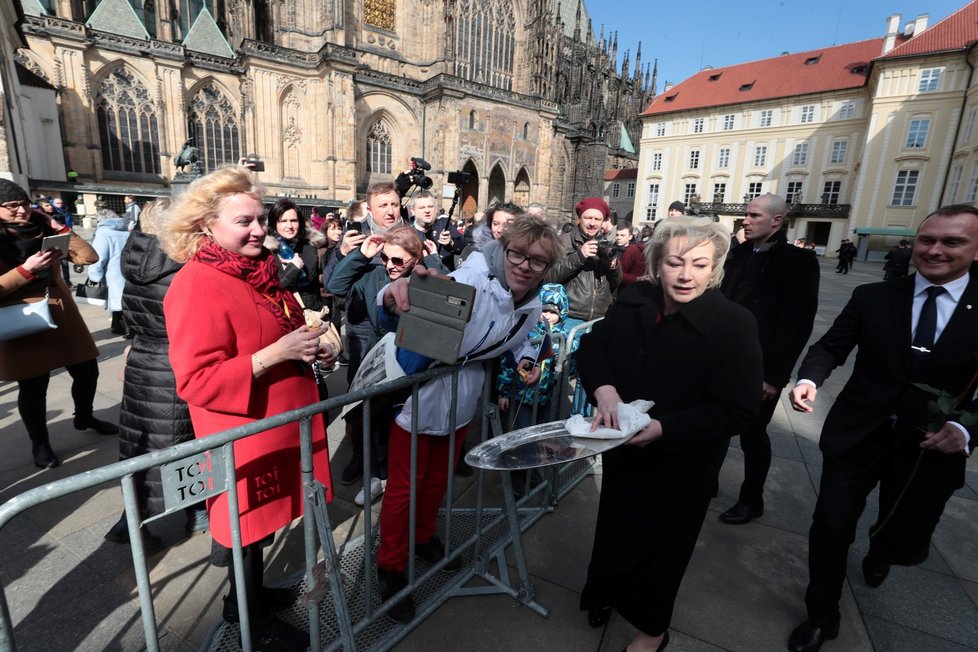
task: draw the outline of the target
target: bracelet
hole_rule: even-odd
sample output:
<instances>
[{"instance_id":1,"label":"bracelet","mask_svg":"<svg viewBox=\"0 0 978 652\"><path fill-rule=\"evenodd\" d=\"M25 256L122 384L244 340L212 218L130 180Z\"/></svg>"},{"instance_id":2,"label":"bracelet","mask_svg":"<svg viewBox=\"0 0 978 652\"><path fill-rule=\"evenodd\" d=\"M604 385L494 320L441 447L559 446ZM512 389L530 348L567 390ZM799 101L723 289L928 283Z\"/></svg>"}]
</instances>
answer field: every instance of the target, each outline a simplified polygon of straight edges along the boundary
<instances>
[{"instance_id":1,"label":"bracelet","mask_svg":"<svg viewBox=\"0 0 978 652\"><path fill-rule=\"evenodd\" d=\"M252 356L253 359L263 371L267 371L267 368L263 363L257 354L258 353L254 353Z\"/></svg>"}]
</instances>

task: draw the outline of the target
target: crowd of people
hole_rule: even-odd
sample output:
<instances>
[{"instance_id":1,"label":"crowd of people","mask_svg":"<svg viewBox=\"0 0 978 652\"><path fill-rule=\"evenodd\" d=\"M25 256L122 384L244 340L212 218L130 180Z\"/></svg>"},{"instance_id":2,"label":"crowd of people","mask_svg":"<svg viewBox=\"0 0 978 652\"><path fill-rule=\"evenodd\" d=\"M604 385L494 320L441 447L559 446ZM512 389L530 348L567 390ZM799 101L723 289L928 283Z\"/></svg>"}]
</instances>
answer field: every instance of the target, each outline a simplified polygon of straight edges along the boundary
<instances>
[{"instance_id":1,"label":"crowd of people","mask_svg":"<svg viewBox=\"0 0 978 652\"><path fill-rule=\"evenodd\" d=\"M33 210L26 191L0 178L0 305L48 300L57 329L0 341L0 380L18 382L18 406L38 469L61 464L47 434L46 395L49 373L64 366L71 376L75 427L119 437L122 460L245 424L327 398L323 375L345 368L349 383L370 351L387 340L410 305L411 279L444 276L476 288L473 312L462 333L455 405L448 376L425 382L414 400L407 391L378 397L344 415L352 456L337 473L340 484L363 483L355 502L366 506L383 496L376 565L381 597L395 622L410 623L416 612L405 573L409 552L434 565L446 556L435 523L452 468L457 466L486 381L493 386L493 400L514 429L546 420L553 401L570 401L573 414L593 414L593 427L617 427L619 404L654 399L649 424L621 446L606 452L594 542L580 605L596 628L615 610L637 630L629 651L658 651L667 647L675 599L710 505L731 437L740 437L745 476L736 503L718 516L722 524L742 525L762 516L772 447L766 430L812 331L818 300L819 266L812 250L787 240L785 199L769 193L748 201L738 238L709 218L687 217L682 202L673 202L667 218L639 232L618 220L603 199L587 196L574 205L575 220L560 226L542 215L543 207L498 203L474 221L439 214L437 198L421 189L406 200L398 183L375 183L342 214L278 199L266 209L265 189L246 168L228 166L196 179L183 194L142 206L127 200L126 215L104 214L89 246L50 201ZM858 345L857 368L825 421L820 445L825 462L810 538L811 581L805 599L809 617L789 637L790 650L812 652L839 633L838 606L848 553L868 491L882 484L879 516L862 569L867 585L880 586L892 564L920 564L949 495L960 486L975 427L958 415L975 409L978 357L959 354L977 347L971 305L977 301L978 210L950 205L925 218L912 245L905 241L887 255L887 281L859 288L832 327L807 353L789 397L794 409L809 413L817 389ZM240 622L239 590L246 594L252 635L262 649L304 649L306 634L274 616L297 598L291 591L265 587L263 552L278 531L303 513L297 422L234 442L244 567L235 573L226 493L186 510L186 532L211 531L213 564L229 568L224 619ZM74 303L61 263L87 265L92 280L107 279L113 333L129 337L118 428L92 413L98 370L95 344ZM334 488L323 416L312 421L314 471L332 501ZM142 518L163 512L159 471L136 477ZM562 345L572 354L576 384L572 397L558 395L552 363ZM429 369L436 361L393 344L396 361L407 374ZM922 383L955 397L953 410L935 422ZM44 237L69 234L68 256L41 247ZM131 531L124 515L105 537L126 544ZM411 487L416 487L414 542L410 540ZM841 273L851 264L846 240L839 249ZM160 539L143 526L144 544L157 545ZM494 378L486 379L484 361L495 361ZM442 570L458 570L462 560L454 558Z\"/></svg>"}]
</instances>

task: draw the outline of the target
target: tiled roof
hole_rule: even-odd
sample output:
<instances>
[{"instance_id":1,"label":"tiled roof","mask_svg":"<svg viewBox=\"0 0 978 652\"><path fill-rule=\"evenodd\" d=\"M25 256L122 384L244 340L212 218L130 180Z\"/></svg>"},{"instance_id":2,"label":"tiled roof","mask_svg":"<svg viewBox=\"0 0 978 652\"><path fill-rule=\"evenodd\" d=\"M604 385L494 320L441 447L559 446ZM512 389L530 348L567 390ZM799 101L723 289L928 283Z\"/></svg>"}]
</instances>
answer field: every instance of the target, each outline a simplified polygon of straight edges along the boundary
<instances>
[{"instance_id":1,"label":"tiled roof","mask_svg":"<svg viewBox=\"0 0 978 652\"><path fill-rule=\"evenodd\" d=\"M143 40L149 39L149 35L133 8L127 0L102 0L89 18L86 26L93 29Z\"/></svg>"},{"instance_id":2,"label":"tiled roof","mask_svg":"<svg viewBox=\"0 0 978 652\"><path fill-rule=\"evenodd\" d=\"M978 0L968 4L941 21L926 29L911 39L897 46L887 53L878 58L888 59L925 54L963 50L967 48L978 40Z\"/></svg>"},{"instance_id":3,"label":"tiled roof","mask_svg":"<svg viewBox=\"0 0 978 652\"><path fill-rule=\"evenodd\" d=\"M235 53L224 37L214 19L205 5L195 19L182 44L186 49L228 58L235 58Z\"/></svg>"},{"instance_id":4,"label":"tiled roof","mask_svg":"<svg viewBox=\"0 0 978 652\"><path fill-rule=\"evenodd\" d=\"M686 110L735 104L860 87L865 84L870 62L882 52L883 38L875 38L867 40L719 68L703 70L657 96L642 115L646 116Z\"/></svg>"},{"instance_id":5,"label":"tiled roof","mask_svg":"<svg viewBox=\"0 0 978 652\"><path fill-rule=\"evenodd\" d=\"M604 177L604 181L611 181L637 178L637 168L627 168L623 169L612 169L606 170Z\"/></svg>"}]
</instances>

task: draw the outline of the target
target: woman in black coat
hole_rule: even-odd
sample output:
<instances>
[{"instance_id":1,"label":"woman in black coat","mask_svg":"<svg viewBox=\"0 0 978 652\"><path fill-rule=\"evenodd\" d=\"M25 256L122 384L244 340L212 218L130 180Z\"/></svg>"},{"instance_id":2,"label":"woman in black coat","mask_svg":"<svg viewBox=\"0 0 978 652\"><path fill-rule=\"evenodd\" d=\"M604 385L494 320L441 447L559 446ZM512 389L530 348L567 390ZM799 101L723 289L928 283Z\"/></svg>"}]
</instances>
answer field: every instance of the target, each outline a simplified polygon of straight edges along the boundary
<instances>
[{"instance_id":1,"label":"woman in black coat","mask_svg":"<svg viewBox=\"0 0 978 652\"><path fill-rule=\"evenodd\" d=\"M134 337L126 362L120 416L120 459L124 460L193 439L194 435L187 404L176 395L174 375L169 360L169 346L163 310L163 300L174 274L182 267L164 254L155 235L169 202L167 198L145 205L141 213L139 229L132 232L122 253L121 268L126 281L122 302L124 317ZM165 512L160 470L155 468L135 476L140 511L145 516ZM186 532L190 534L208 529L207 513L203 502L187 509ZM104 537L116 543L129 543L126 516L122 517ZM144 527L146 541L155 545L159 540Z\"/></svg>"},{"instance_id":2,"label":"woman in black coat","mask_svg":"<svg viewBox=\"0 0 978 652\"><path fill-rule=\"evenodd\" d=\"M279 279L281 286L291 292L297 293L301 298L304 308L315 311L322 311L326 304L322 292L322 270L318 249L325 245L326 236L320 232L308 227L301 211L293 201L283 198L277 200L268 211L268 234L264 245L277 255L280 264Z\"/></svg>"},{"instance_id":3,"label":"woman in black coat","mask_svg":"<svg viewBox=\"0 0 978 652\"><path fill-rule=\"evenodd\" d=\"M647 271L652 280L636 282L624 290L605 316L582 341L577 356L582 382L596 407L595 424L617 425L616 405L638 399L653 399L652 422L625 444L604 454L602 484L594 544L580 608L588 610L591 626L603 625L613 607L639 631L629 647L630 651L665 649L675 598L695 545L730 438L755 418L762 370L755 320L747 310L725 299L718 289L730 238L722 227L705 218L682 218L663 222L646 248Z\"/></svg>"}]
</instances>

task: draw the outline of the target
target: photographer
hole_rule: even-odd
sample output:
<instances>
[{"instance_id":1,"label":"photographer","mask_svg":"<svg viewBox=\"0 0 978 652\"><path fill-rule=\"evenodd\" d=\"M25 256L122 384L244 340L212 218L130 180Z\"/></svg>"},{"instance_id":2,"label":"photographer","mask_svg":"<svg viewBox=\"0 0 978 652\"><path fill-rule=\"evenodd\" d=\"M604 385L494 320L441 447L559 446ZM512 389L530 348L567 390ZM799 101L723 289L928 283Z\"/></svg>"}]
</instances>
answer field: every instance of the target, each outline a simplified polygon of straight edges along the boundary
<instances>
[{"instance_id":1,"label":"photographer","mask_svg":"<svg viewBox=\"0 0 978 652\"><path fill-rule=\"evenodd\" d=\"M622 281L622 273L614 243L605 239L604 232L610 230L611 214L609 206L601 198L591 197L580 201L575 208L579 221L578 228L560 236L561 255L549 271L547 281L564 284L570 303L567 324L568 330L581 323L602 317L613 301L613 294Z\"/></svg>"},{"instance_id":2,"label":"photographer","mask_svg":"<svg viewBox=\"0 0 978 652\"><path fill-rule=\"evenodd\" d=\"M461 253L465 245L464 239L457 232L447 216L438 217L435 197L428 190L421 190L413 194L414 226L423 242L430 241L437 245L437 253L443 264L450 270L455 270L455 255Z\"/></svg>"}]
</instances>

